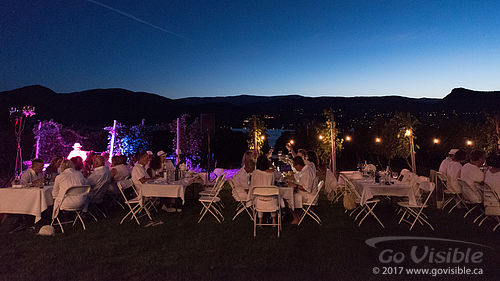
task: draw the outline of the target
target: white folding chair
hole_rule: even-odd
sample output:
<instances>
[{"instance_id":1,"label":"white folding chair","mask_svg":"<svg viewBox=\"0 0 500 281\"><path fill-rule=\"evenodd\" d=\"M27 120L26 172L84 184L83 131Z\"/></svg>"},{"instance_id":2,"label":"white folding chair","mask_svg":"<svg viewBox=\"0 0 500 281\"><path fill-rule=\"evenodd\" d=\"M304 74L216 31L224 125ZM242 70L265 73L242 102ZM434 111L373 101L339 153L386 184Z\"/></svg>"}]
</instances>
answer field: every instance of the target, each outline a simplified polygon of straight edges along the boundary
<instances>
[{"instance_id":1,"label":"white folding chair","mask_svg":"<svg viewBox=\"0 0 500 281\"><path fill-rule=\"evenodd\" d=\"M256 186L251 188L251 194L253 209L254 235L256 238L256 232L257 226L277 226L277 236L280 237L281 225L281 209L280 204L281 200L279 190L276 186ZM277 212L277 221L275 224L271 223L257 223L257 212ZM261 204L262 202L266 202L265 204Z\"/></svg>"},{"instance_id":2,"label":"white folding chair","mask_svg":"<svg viewBox=\"0 0 500 281\"><path fill-rule=\"evenodd\" d=\"M480 215L485 217L480 221L479 226L481 226L486 219L491 218L496 219L497 223L493 228L493 232L500 226L500 197L489 185L485 184L483 186L483 195L484 213ZM476 218L475 222L479 218Z\"/></svg>"},{"instance_id":3,"label":"white folding chair","mask_svg":"<svg viewBox=\"0 0 500 281\"><path fill-rule=\"evenodd\" d=\"M247 205L250 201L246 198L241 198L240 195L236 189L232 180L228 181L231 187L233 197L237 203L236 212L232 220L234 221L238 215L242 213L244 211L248 214L251 220L253 220L253 217L249 208L251 209L251 205L247 207Z\"/></svg>"},{"instance_id":4,"label":"white folding chair","mask_svg":"<svg viewBox=\"0 0 500 281\"><path fill-rule=\"evenodd\" d=\"M434 231L434 227L429 223L428 218L423 211L428 205L427 204L431 196L435 189L435 184L430 182L422 182L417 185L421 191L416 195L417 197L416 204L412 204L408 201L404 201L398 202L398 205L404 209L404 211L398 223L400 224L403 220L411 225L409 230L411 231L417 221L422 225L425 223ZM411 218L414 218L414 220L410 221Z\"/></svg>"},{"instance_id":5,"label":"white folding chair","mask_svg":"<svg viewBox=\"0 0 500 281\"><path fill-rule=\"evenodd\" d=\"M447 175L441 172L437 172L436 174L441 184L446 188L443 190L444 194L449 196L447 200L444 203L442 208L443 212L448 204L453 204L452 208L447 213L451 213L454 209L460 205L467 207L463 200L462 196L461 196L459 191L453 190L450 186L450 184L452 184L448 178ZM455 204L452 202L455 201Z\"/></svg>"},{"instance_id":6,"label":"white folding chair","mask_svg":"<svg viewBox=\"0 0 500 281\"><path fill-rule=\"evenodd\" d=\"M51 225L53 225L55 220L56 220L61 229L62 233L64 233L64 229L60 220L59 219L59 213L62 209L62 211L72 211L76 213L76 216L73 222L73 227L78 219L79 219L82 225L84 230L86 230L85 224L81 216L82 211L88 206L88 196L90 189L90 185L85 185L83 186L74 186L69 188L65 193L61 201L57 207L53 211L52 220ZM71 207L63 205L66 199L70 198L78 197L81 201L77 204Z\"/></svg>"},{"instance_id":7,"label":"white folding chair","mask_svg":"<svg viewBox=\"0 0 500 281\"><path fill-rule=\"evenodd\" d=\"M201 196L198 200L202 205L202 209L200 213L200 217L197 223L200 223L203 218L206 214L208 212L214 216L220 224L224 221L224 217L222 213L222 206L217 204L222 200L218 196L225 182L225 174L222 174L220 179L214 187L215 193L211 196Z\"/></svg>"},{"instance_id":8,"label":"white folding chair","mask_svg":"<svg viewBox=\"0 0 500 281\"><path fill-rule=\"evenodd\" d=\"M307 214L309 216L313 219L319 224L321 224L321 220L319 216L311 209L311 206L317 206L318 202L319 194L324 185L324 181L320 181L318 185L317 191L314 195L314 197L310 198L313 200L306 200L306 202L303 202L303 206L302 209L303 213L298 224L299 226Z\"/></svg>"},{"instance_id":9,"label":"white folding chair","mask_svg":"<svg viewBox=\"0 0 500 281\"><path fill-rule=\"evenodd\" d=\"M466 218L471 212L479 207L482 203L482 197L483 197L482 193L480 189L478 189L476 184L470 185L467 182L460 178L458 178L457 181L460 187L461 187L462 193L463 202L466 207L469 210L464 214L464 218Z\"/></svg>"},{"instance_id":10,"label":"white folding chair","mask_svg":"<svg viewBox=\"0 0 500 281\"><path fill-rule=\"evenodd\" d=\"M364 214L359 223L358 226L360 226L366 218L370 215L384 228L386 228L374 212L374 210L380 200L375 198L376 199L371 199L367 200L365 204L361 205L361 195L357 192L355 187L351 180L346 176L341 174L341 176L346 185L346 192L350 193L354 195L355 202L357 206L351 213L350 216L359 211L355 218L355 222L361 214ZM346 194L343 195L346 196Z\"/></svg>"},{"instance_id":11,"label":"white folding chair","mask_svg":"<svg viewBox=\"0 0 500 281\"><path fill-rule=\"evenodd\" d=\"M213 184L213 186L211 185L207 186L209 187L199 192L199 195L202 196L213 196L217 190L216 191L217 184L221 181L224 176L225 178L225 173L221 173L223 174L218 175L216 179Z\"/></svg>"},{"instance_id":12,"label":"white folding chair","mask_svg":"<svg viewBox=\"0 0 500 281\"><path fill-rule=\"evenodd\" d=\"M132 181L133 180L124 180L117 183L118 188L124 200L124 203L128 206L130 211L122 218L120 224L122 224L127 217L130 216L130 220L135 219L138 225L140 225L139 218L145 215L137 216L144 210L149 219L152 220L151 216L148 209L143 207L142 199L139 195ZM124 192L124 191L130 188L132 196L128 197L131 199L128 199Z\"/></svg>"}]
</instances>

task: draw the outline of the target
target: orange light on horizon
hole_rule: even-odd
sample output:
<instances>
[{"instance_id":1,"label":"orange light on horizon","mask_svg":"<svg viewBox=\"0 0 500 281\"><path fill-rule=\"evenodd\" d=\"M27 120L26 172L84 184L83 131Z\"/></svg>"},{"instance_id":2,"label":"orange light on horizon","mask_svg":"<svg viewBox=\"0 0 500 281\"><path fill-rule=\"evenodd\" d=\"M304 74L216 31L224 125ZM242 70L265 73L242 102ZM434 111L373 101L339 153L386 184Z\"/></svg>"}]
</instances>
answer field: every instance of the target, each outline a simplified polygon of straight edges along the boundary
<instances>
[{"instance_id":1,"label":"orange light on horizon","mask_svg":"<svg viewBox=\"0 0 500 281\"><path fill-rule=\"evenodd\" d=\"M466 143L467 146L472 146L473 145L473 141L471 140L467 140Z\"/></svg>"},{"instance_id":2,"label":"orange light on horizon","mask_svg":"<svg viewBox=\"0 0 500 281\"><path fill-rule=\"evenodd\" d=\"M437 138L434 138L433 141L434 144L439 144L440 142L441 141Z\"/></svg>"},{"instance_id":3,"label":"orange light on horizon","mask_svg":"<svg viewBox=\"0 0 500 281\"><path fill-rule=\"evenodd\" d=\"M346 136L345 139L347 141L351 141L352 140L351 136Z\"/></svg>"},{"instance_id":4,"label":"orange light on horizon","mask_svg":"<svg viewBox=\"0 0 500 281\"><path fill-rule=\"evenodd\" d=\"M382 142L381 141L381 138L377 137L376 139L375 137L375 142L378 143Z\"/></svg>"}]
</instances>

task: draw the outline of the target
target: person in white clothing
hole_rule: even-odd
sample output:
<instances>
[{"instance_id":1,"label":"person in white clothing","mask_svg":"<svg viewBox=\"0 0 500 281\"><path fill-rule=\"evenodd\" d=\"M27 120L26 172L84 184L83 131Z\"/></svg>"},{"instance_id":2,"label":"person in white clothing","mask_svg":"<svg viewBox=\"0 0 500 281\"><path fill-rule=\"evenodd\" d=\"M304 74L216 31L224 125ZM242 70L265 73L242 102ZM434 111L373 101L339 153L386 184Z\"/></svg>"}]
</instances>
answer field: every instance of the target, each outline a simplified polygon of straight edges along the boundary
<instances>
[{"instance_id":1,"label":"person in white clothing","mask_svg":"<svg viewBox=\"0 0 500 281\"><path fill-rule=\"evenodd\" d=\"M52 192L52 195L54 199L54 211L59 210L59 208L71 208L80 206L88 204L88 196L86 195L67 196L64 200L63 204L61 205L62 200L65 194L68 189L74 186L79 186L86 185L87 183L81 172L75 170L73 162L69 160L64 160L61 165L61 173L57 176L56 176ZM84 209L86 209L86 205Z\"/></svg>"},{"instance_id":2,"label":"person in white clothing","mask_svg":"<svg viewBox=\"0 0 500 281\"><path fill-rule=\"evenodd\" d=\"M311 166L306 165L303 160L301 156L297 156L292 159L293 163L293 167L298 171L294 174L295 182L290 182L289 185L294 187L296 191L294 194L294 200L295 210L296 211L292 212L294 218L293 219L292 224L298 224L299 220L299 209L301 209L303 200L309 199L314 195L317 188L314 183L315 183L315 174L312 170Z\"/></svg>"},{"instance_id":3,"label":"person in white clothing","mask_svg":"<svg viewBox=\"0 0 500 281\"><path fill-rule=\"evenodd\" d=\"M43 186L44 182L44 178L42 172L44 164L42 160L40 159L36 159L32 160L32 167L29 169L23 172L21 176L21 183L22 185L31 186Z\"/></svg>"},{"instance_id":4,"label":"person in white clothing","mask_svg":"<svg viewBox=\"0 0 500 281\"><path fill-rule=\"evenodd\" d=\"M499 198L500 196L500 155L494 154L489 156L487 160L487 164L489 167L485 175L484 183L488 185L497 195Z\"/></svg>"},{"instance_id":5,"label":"person in white clothing","mask_svg":"<svg viewBox=\"0 0 500 281\"><path fill-rule=\"evenodd\" d=\"M94 157L93 161L94 169L90 176L87 179L89 185L91 185L91 189L89 195L91 203L97 203L97 204L101 203L104 196L106 192L111 181L111 173L105 165L105 158L99 155Z\"/></svg>"},{"instance_id":6,"label":"person in white clothing","mask_svg":"<svg viewBox=\"0 0 500 281\"><path fill-rule=\"evenodd\" d=\"M457 193L462 193L460 186L458 184L457 180L460 176L462 167L462 163L465 162L466 158L466 152L462 150L458 150L455 154L453 158L453 161L449 163L446 170L446 174L448 179L447 186L450 191Z\"/></svg>"},{"instance_id":7,"label":"person in white clothing","mask_svg":"<svg viewBox=\"0 0 500 281\"><path fill-rule=\"evenodd\" d=\"M262 155L257 158L256 167L254 171L252 172L251 177L250 185L252 188L258 186L263 186L265 187L272 186L274 182L274 174L270 167L270 163L266 155ZM255 205L262 209L266 209L268 205L271 209L272 207L279 203L276 198L258 197L254 197ZM271 211L272 223L275 224L276 222L276 213ZM262 223L263 212L258 212L259 223Z\"/></svg>"},{"instance_id":8,"label":"person in white clothing","mask_svg":"<svg viewBox=\"0 0 500 281\"><path fill-rule=\"evenodd\" d=\"M138 159L132 170L131 177L132 175L132 180L135 186L139 196L140 197L142 196L142 192L141 190L142 184L143 184L150 179L145 167L149 164L150 158L149 154L143 151L137 153L136 159Z\"/></svg>"},{"instance_id":9,"label":"person in white clothing","mask_svg":"<svg viewBox=\"0 0 500 281\"><path fill-rule=\"evenodd\" d=\"M112 181L116 183L126 179L131 175L130 169L129 168L127 164L126 166L126 157L122 155L117 155L119 156L113 156L112 159L112 164L110 172L111 172L112 177Z\"/></svg>"},{"instance_id":10,"label":"person in white clothing","mask_svg":"<svg viewBox=\"0 0 500 281\"><path fill-rule=\"evenodd\" d=\"M232 191L233 197L237 200L246 200L248 196L248 192L250 187L250 177L251 173L255 170L255 162L251 157L245 160L244 166L236 173L236 175L232 178L232 182L235 188Z\"/></svg>"},{"instance_id":11,"label":"person in white clothing","mask_svg":"<svg viewBox=\"0 0 500 281\"><path fill-rule=\"evenodd\" d=\"M464 180L470 187L462 190L464 198L470 203L482 203L482 195L478 189L478 185L484 181L484 174L480 168L485 162L485 155L484 151L479 150L475 150L470 153L469 158L470 162L465 164L461 170L460 178Z\"/></svg>"},{"instance_id":12,"label":"person in white clothing","mask_svg":"<svg viewBox=\"0 0 500 281\"><path fill-rule=\"evenodd\" d=\"M70 159L74 157L81 157L84 163L87 158L87 152L82 150L81 151L82 146L80 143L76 143L73 145L73 149L69 154L67 158L68 159Z\"/></svg>"},{"instance_id":13,"label":"person in white clothing","mask_svg":"<svg viewBox=\"0 0 500 281\"><path fill-rule=\"evenodd\" d=\"M448 152L447 156L441 163L438 171L442 173L446 174L447 167L448 167L451 162L453 162L453 158L455 154L458 150L459 149L452 149Z\"/></svg>"}]
</instances>

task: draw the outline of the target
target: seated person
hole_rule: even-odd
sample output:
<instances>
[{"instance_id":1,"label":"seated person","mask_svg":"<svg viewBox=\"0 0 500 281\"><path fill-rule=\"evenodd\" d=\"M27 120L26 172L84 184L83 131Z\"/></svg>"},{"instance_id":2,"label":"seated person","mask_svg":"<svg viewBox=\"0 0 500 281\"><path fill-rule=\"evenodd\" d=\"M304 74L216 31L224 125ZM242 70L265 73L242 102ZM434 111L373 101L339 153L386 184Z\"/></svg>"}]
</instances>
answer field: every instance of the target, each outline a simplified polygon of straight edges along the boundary
<instances>
[{"instance_id":1,"label":"seated person","mask_svg":"<svg viewBox=\"0 0 500 281\"><path fill-rule=\"evenodd\" d=\"M464 180L468 184L470 188L462 190L464 197L468 202L473 203L482 203L482 195L478 189L478 185L483 182L484 178L484 174L480 168L485 162L485 155L484 151L479 150L475 150L470 153L469 158L470 162L464 165L461 170L460 178Z\"/></svg>"},{"instance_id":2,"label":"seated person","mask_svg":"<svg viewBox=\"0 0 500 281\"><path fill-rule=\"evenodd\" d=\"M451 149L448 153L446 157L441 163L438 171L445 174L449 164L452 162L453 162L453 158L455 154L458 150L459 149Z\"/></svg>"},{"instance_id":3,"label":"seated person","mask_svg":"<svg viewBox=\"0 0 500 281\"><path fill-rule=\"evenodd\" d=\"M44 177L42 172L44 164L42 160L40 159L36 159L32 160L32 167L29 169L24 171L21 176L21 183L22 185L31 186L43 186L44 182Z\"/></svg>"},{"instance_id":4,"label":"seated person","mask_svg":"<svg viewBox=\"0 0 500 281\"><path fill-rule=\"evenodd\" d=\"M119 156L113 156L112 159L111 172L110 170L112 177L112 181L116 183L126 179L131 175L128 165L126 165L126 159L127 158L122 155L117 155Z\"/></svg>"},{"instance_id":5,"label":"seated person","mask_svg":"<svg viewBox=\"0 0 500 281\"><path fill-rule=\"evenodd\" d=\"M62 206L61 205L62 200L66 192L70 187L86 185L87 183L81 172L75 170L73 162L69 160L64 160L61 164L61 172L55 179L54 186L52 191L52 195L54 199L54 210L58 210L59 207L64 207L70 208L80 206L88 201L87 195L70 196L65 198Z\"/></svg>"},{"instance_id":6,"label":"seated person","mask_svg":"<svg viewBox=\"0 0 500 281\"><path fill-rule=\"evenodd\" d=\"M453 158L453 161L449 163L446 170L446 174L448 179L447 187L449 191L456 193L462 193L460 186L458 184L457 180L460 176L461 171L462 167L462 163L464 163L466 159L466 152L462 150L458 150L455 154Z\"/></svg>"},{"instance_id":7,"label":"seated person","mask_svg":"<svg viewBox=\"0 0 500 281\"><path fill-rule=\"evenodd\" d=\"M315 194L317 187L314 186L315 180L315 174L312 170L311 166L305 164L303 158L299 156L297 156L292 159L293 163L293 166L297 171L294 176L295 178L295 182L290 182L289 185L295 188L296 192L294 195L295 212L292 212L294 218L293 219L292 224L298 224L299 220L299 212L302 207L303 200L312 200L312 198Z\"/></svg>"},{"instance_id":8,"label":"seated person","mask_svg":"<svg viewBox=\"0 0 500 281\"><path fill-rule=\"evenodd\" d=\"M252 172L250 185L252 188L258 186L272 186L274 182L274 175L273 170L270 169L271 165L266 155L262 155L257 158L256 169ZM254 198L255 204L258 208L262 209L266 209L267 205L272 209L275 205L280 203L276 199L255 197L257 198ZM276 222L276 213L271 211L272 223L275 224ZM258 212L259 224L262 223L263 212Z\"/></svg>"},{"instance_id":9,"label":"seated person","mask_svg":"<svg viewBox=\"0 0 500 281\"><path fill-rule=\"evenodd\" d=\"M485 175L484 182L486 184L492 189L492 191L496 193L499 198L500 196L500 155L494 154L490 156L489 156L487 160L487 164L489 167Z\"/></svg>"},{"instance_id":10,"label":"seated person","mask_svg":"<svg viewBox=\"0 0 500 281\"><path fill-rule=\"evenodd\" d=\"M98 155L93 158L93 165L94 169L90 175L87 179L87 181L91 188L89 195L91 203L101 203L105 193L111 181L111 173L105 165L105 157Z\"/></svg>"},{"instance_id":11,"label":"seated person","mask_svg":"<svg viewBox=\"0 0 500 281\"><path fill-rule=\"evenodd\" d=\"M63 160L64 159L60 156L54 156L51 161L48 167L46 168L45 173L46 177L52 182L54 181L56 176L60 173L60 166Z\"/></svg>"},{"instance_id":12,"label":"seated person","mask_svg":"<svg viewBox=\"0 0 500 281\"><path fill-rule=\"evenodd\" d=\"M70 161L72 161L74 166L74 170L81 172L83 176L83 171L84 164L82 158L78 156L75 157L71 158Z\"/></svg>"},{"instance_id":13,"label":"seated person","mask_svg":"<svg viewBox=\"0 0 500 281\"><path fill-rule=\"evenodd\" d=\"M250 177L251 173L255 170L255 162L251 157L245 160L244 166L236 173L232 180L234 187L232 191L233 197L237 200L247 200L249 188L250 188Z\"/></svg>"},{"instance_id":14,"label":"seated person","mask_svg":"<svg viewBox=\"0 0 500 281\"><path fill-rule=\"evenodd\" d=\"M131 173L132 179L133 182L136 188L137 192L140 198L142 194L141 190L142 184L146 183L150 178L150 177L147 172L145 167L149 164L150 158L149 154L144 151L141 151L137 153L136 157L137 161L134 166Z\"/></svg>"},{"instance_id":15,"label":"seated person","mask_svg":"<svg viewBox=\"0 0 500 281\"><path fill-rule=\"evenodd\" d=\"M161 177L162 175L162 165L161 158L158 156L155 155L151 157L151 159L149 167L147 170L148 174L152 179Z\"/></svg>"}]
</instances>

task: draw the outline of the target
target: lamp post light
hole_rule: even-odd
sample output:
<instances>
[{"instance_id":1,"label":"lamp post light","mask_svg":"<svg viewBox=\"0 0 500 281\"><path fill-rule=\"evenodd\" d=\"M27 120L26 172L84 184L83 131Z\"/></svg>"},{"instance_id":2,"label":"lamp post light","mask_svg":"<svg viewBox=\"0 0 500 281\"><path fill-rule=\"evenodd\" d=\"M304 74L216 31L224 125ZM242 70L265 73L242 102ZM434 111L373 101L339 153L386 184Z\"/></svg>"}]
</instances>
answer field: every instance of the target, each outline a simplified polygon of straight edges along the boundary
<instances>
[{"instance_id":1,"label":"lamp post light","mask_svg":"<svg viewBox=\"0 0 500 281\"><path fill-rule=\"evenodd\" d=\"M376 143L381 143L382 140L380 139L382 138L376 137L375 140Z\"/></svg>"},{"instance_id":2,"label":"lamp post light","mask_svg":"<svg viewBox=\"0 0 500 281\"><path fill-rule=\"evenodd\" d=\"M351 136L346 136L345 139L346 141L350 142L352 140Z\"/></svg>"},{"instance_id":3,"label":"lamp post light","mask_svg":"<svg viewBox=\"0 0 500 281\"><path fill-rule=\"evenodd\" d=\"M441 141L437 138L434 138L433 141L434 144L439 144L440 142Z\"/></svg>"},{"instance_id":4,"label":"lamp post light","mask_svg":"<svg viewBox=\"0 0 500 281\"><path fill-rule=\"evenodd\" d=\"M292 145L294 144L294 140L292 138L292 141L291 139L289 143Z\"/></svg>"},{"instance_id":5,"label":"lamp post light","mask_svg":"<svg viewBox=\"0 0 500 281\"><path fill-rule=\"evenodd\" d=\"M469 139L469 140L466 141L466 145L468 146L472 146L473 145L473 141Z\"/></svg>"},{"instance_id":6,"label":"lamp post light","mask_svg":"<svg viewBox=\"0 0 500 281\"><path fill-rule=\"evenodd\" d=\"M318 140L323 140L325 138L321 135L320 134L318 138L320 139Z\"/></svg>"}]
</instances>

